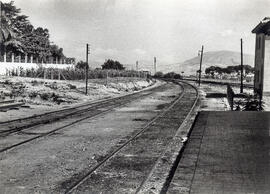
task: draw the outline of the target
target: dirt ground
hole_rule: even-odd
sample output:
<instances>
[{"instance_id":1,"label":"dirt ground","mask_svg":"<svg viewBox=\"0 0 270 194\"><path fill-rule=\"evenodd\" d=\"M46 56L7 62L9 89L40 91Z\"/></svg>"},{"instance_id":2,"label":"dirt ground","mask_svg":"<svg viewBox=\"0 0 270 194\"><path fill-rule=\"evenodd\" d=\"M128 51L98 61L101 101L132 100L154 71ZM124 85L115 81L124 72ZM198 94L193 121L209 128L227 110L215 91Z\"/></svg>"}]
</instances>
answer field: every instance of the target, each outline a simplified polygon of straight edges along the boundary
<instances>
[{"instance_id":1,"label":"dirt ground","mask_svg":"<svg viewBox=\"0 0 270 194\"><path fill-rule=\"evenodd\" d=\"M230 110L230 106L229 105L226 97L221 97L215 98L211 97L211 98L206 97L206 94L213 93L219 93L226 94L227 92L227 86L225 85L208 84L202 83L199 89L201 97L201 110L204 111L226 111ZM253 93L252 89L248 89L244 88L244 93L248 94L252 94ZM236 94L239 93L240 89L237 87L233 87L233 89ZM193 83L193 84L198 86L198 84L194 82ZM236 99L237 101L240 100L245 100L243 99Z\"/></svg>"},{"instance_id":2,"label":"dirt ground","mask_svg":"<svg viewBox=\"0 0 270 194\"><path fill-rule=\"evenodd\" d=\"M165 108L181 91L180 87L175 85L169 84L167 88L160 92L156 92L152 95L132 102L124 107L115 109L114 111L95 118L86 120L75 125L66 128L53 135L35 141L9 151L5 153L0 153L0 193L57 193L62 192L60 189L66 181L75 176L79 176L92 166L98 163L102 157L112 147L123 141L131 135L136 130L141 128L152 118ZM56 126L61 126L71 121L67 120L53 124L44 125L27 130L28 133L23 133L15 134L5 138L5 140L1 140L1 145L19 141L25 138L30 137L38 133L46 132Z\"/></svg>"},{"instance_id":3,"label":"dirt ground","mask_svg":"<svg viewBox=\"0 0 270 194\"><path fill-rule=\"evenodd\" d=\"M102 99L124 95L148 88L157 86L162 83L158 81L135 78L109 78L107 84L105 79L93 79L89 80L89 89L88 95L84 95L85 87L85 83L82 81L69 81L31 78L13 77L8 77L2 76L0 79L0 97L3 100L15 99L17 101L24 101L29 107L20 108L19 110L9 110L6 112L0 112L0 121L4 121L42 113L50 111L73 106L79 104Z\"/></svg>"}]
</instances>

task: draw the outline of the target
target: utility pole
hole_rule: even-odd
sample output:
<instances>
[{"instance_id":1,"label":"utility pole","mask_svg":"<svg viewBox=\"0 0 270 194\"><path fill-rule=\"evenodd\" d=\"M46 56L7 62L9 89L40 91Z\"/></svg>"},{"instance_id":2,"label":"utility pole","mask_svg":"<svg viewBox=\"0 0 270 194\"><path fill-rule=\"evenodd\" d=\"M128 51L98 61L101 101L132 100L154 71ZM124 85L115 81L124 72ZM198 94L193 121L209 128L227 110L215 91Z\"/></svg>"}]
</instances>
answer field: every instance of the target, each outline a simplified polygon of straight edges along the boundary
<instances>
[{"instance_id":1,"label":"utility pole","mask_svg":"<svg viewBox=\"0 0 270 194\"><path fill-rule=\"evenodd\" d=\"M203 53L204 47L202 44L202 48L199 52L201 56L200 59L200 63L199 76L199 85L200 87L201 79L201 71L202 65Z\"/></svg>"},{"instance_id":2,"label":"utility pole","mask_svg":"<svg viewBox=\"0 0 270 194\"><path fill-rule=\"evenodd\" d=\"M2 29L2 3L0 0L0 29ZM1 47L0 56L1 56L3 55L1 54L6 52L1 50L3 50ZM3 61L5 62L4 58ZM2 32L1 31L1 33L2 33ZM0 59L1 61L1 58Z\"/></svg>"},{"instance_id":3,"label":"utility pole","mask_svg":"<svg viewBox=\"0 0 270 194\"><path fill-rule=\"evenodd\" d=\"M137 77L140 77L140 75L138 71L138 61L136 61L136 73Z\"/></svg>"},{"instance_id":4,"label":"utility pole","mask_svg":"<svg viewBox=\"0 0 270 194\"><path fill-rule=\"evenodd\" d=\"M87 42L86 47L86 60L85 73L85 77L86 87L86 91L85 92L87 96L88 93L88 74L89 68L88 61L89 49L89 45Z\"/></svg>"},{"instance_id":5,"label":"utility pole","mask_svg":"<svg viewBox=\"0 0 270 194\"><path fill-rule=\"evenodd\" d=\"M154 57L154 74L156 74L156 57Z\"/></svg>"},{"instance_id":6,"label":"utility pole","mask_svg":"<svg viewBox=\"0 0 270 194\"><path fill-rule=\"evenodd\" d=\"M240 89L240 93L243 93L243 42L241 37L241 82Z\"/></svg>"},{"instance_id":7,"label":"utility pole","mask_svg":"<svg viewBox=\"0 0 270 194\"><path fill-rule=\"evenodd\" d=\"M0 0L0 20L1 30L2 28L2 2Z\"/></svg>"}]
</instances>

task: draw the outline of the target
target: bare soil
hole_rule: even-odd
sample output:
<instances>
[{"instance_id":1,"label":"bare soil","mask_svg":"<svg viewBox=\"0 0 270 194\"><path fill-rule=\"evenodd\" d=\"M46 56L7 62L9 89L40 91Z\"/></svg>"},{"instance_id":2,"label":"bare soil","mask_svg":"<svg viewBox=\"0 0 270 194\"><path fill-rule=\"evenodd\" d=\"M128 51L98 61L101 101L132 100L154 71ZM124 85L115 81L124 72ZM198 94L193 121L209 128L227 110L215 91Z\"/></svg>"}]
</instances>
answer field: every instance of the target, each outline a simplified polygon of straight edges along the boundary
<instances>
[{"instance_id":1,"label":"bare soil","mask_svg":"<svg viewBox=\"0 0 270 194\"><path fill-rule=\"evenodd\" d=\"M66 128L50 136L35 141L9 151L5 153L0 153L0 193L62 193L67 185L78 177L82 176L86 171L101 160L109 151L132 135L135 131L140 129L150 120L166 108L168 104L174 100L173 96L178 96L181 91L180 87L169 83L162 91L156 92L151 96L136 100L121 108L118 108L111 112L95 118L86 120L75 125ZM27 130L27 133L17 133L0 140L2 145L16 142L27 137L33 136L37 133L42 133L48 130L64 124L70 120L64 120L56 123L40 126ZM144 140L149 142L150 137ZM135 168L143 168L143 166L139 166ZM124 156L126 157L135 158L132 156ZM107 176L116 176L111 174ZM121 162L121 157L118 161ZM147 157L145 161L147 164Z\"/></svg>"},{"instance_id":2,"label":"bare soil","mask_svg":"<svg viewBox=\"0 0 270 194\"><path fill-rule=\"evenodd\" d=\"M82 81L75 81L55 80L35 78L11 77L0 76L0 101L3 100L14 99L17 101L25 102L29 107L22 107L18 110L9 110L4 112L0 112L0 121L5 121L32 115L42 113L61 108L69 107L83 103L128 94L156 85L160 85L160 82L156 83L154 81L150 80L135 78L109 78L107 83L105 79L93 79L89 80L89 90L88 95L85 95L85 83Z\"/></svg>"}]
</instances>

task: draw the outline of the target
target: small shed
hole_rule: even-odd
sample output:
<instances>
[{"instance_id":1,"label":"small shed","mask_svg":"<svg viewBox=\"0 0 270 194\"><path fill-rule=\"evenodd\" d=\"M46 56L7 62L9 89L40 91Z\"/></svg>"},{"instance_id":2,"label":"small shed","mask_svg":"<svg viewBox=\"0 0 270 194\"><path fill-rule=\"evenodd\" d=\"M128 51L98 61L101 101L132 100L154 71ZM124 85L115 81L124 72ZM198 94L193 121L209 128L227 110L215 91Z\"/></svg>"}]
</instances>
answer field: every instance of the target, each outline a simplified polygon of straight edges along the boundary
<instances>
[{"instance_id":1,"label":"small shed","mask_svg":"<svg viewBox=\"0 0 270 194\"><path fill-rule=\"evenodd\" d=\"M255 55L255 70L254 87L254 91L255 93L260 95L261 97L265 95L270 95L270 17L265 17L251 32L256 34Z\"/></svg>"}]
</instances>

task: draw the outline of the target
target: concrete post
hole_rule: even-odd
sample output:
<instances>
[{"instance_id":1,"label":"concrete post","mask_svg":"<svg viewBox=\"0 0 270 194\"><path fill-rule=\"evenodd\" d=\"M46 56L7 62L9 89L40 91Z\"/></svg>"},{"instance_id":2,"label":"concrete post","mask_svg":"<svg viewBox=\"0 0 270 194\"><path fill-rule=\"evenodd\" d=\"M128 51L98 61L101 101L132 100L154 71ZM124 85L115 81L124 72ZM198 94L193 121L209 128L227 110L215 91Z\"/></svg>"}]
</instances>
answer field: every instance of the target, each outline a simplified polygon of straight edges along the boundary
<instances>
[{"instance_id":1,"label":"concrete post","mask_svg":"<svg viewBox=\"0 0 270 194\"><path fill-rule=\"evenodd\" d=\"M51 70L51 77L52 81L54 78L53 73L54 73L52 69Z\"/></svg>"},{"instance_id":2,"label":"concrete post","mask_svg":"<svg viewBox=\"0 0 270 194\"><path fill-rule=\"evenodd\" d=\"M14 62L14 53L12 53L12 62Z\"/></svg>"},{"instance_id":3,"label":"concrete post","mask_svg":"<svg viewBox=\"0 0 270 194\"><path fill-rule=\"evenodd\" d=\"M30 63L33 63L33 55L31 55L30 58Z\"/></svg>"},{"instance_id":4,"label":"concrete post","mask_svg":"<svg viewBox=\"0 0 270 194\"><path fill-rule=\"evenodd\" d=\"M19 63L21 63L21 52L19 55Z\"/></svg>"},{"instance_id":5,"label":"concrete post","mask_svg":"<svg viewBox=\"0 0 270 194\"><path fill-rule=\"evenodd\" d=\"M28 57L27 53L26 55L25 53L25 63L27 63Z\"/></svg>"},{"instance_id":6,"label":"concrete post","mask_svg":"<svg viewBox=\"0 0 270 194\"><path fill-rule=\"evenodd\" d=\"M62 70L58 69L58 80L62 79L61 78L61 76L60 71Z\"/></svg>"},{"instance_id":7,"label":"concrete post","mask_svg":"<svg viewBox=\"0 0 270 194\"><path fill-rule=\"evenodd\" d=\"M7 55L5 51L4 53L4 62L8 61L7 60Z\"/></svg>"},{"instance_id":8,"label":"concrete post","mask_svg":"<svg viewBox=\"0 0 270 194\"><path fill-rule=\"evenodd\" d=\"M46 79L46 77L47 71L45 67L44 72L44 77L42 78Z\"/></svg>"}]
</instances>

